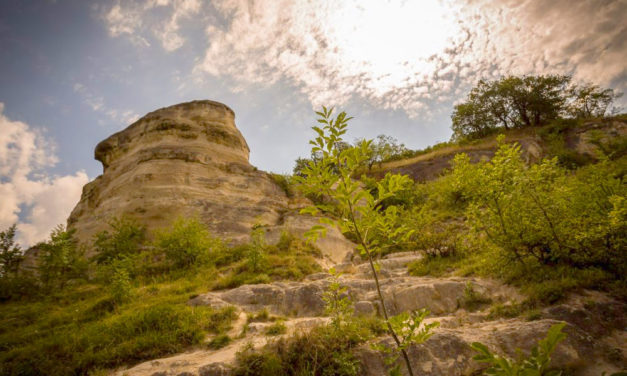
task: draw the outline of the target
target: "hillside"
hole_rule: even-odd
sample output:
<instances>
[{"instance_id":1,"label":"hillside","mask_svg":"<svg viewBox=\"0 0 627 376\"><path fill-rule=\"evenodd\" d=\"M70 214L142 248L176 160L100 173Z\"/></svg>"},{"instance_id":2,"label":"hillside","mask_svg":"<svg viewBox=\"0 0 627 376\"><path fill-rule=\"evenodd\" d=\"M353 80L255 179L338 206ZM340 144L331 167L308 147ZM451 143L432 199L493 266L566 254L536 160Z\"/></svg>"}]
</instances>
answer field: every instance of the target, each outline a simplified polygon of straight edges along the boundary
<instances>
[{"instance_id":1,"label":"hillside","mask_svg":"<svg viewBox=\"0 0 627 376\"><path fill-rule=\"evenodd\" d=\"M599 144L617 144L612 146L620 153L625 153L625 145L618 145L627 135L627 115L623 114L610 118L581 121L574 124L562 124L558 123L536 128L514 129L504 132L506 142L515 142L521 145L526 160L530 162L536 162L542 158L555 156L570 164L583 164L598 159ZM450 163L456 154L463 153L467 154L473 162L491 159L497 147L496 135L474 140L470 142L437 144L422 151L418 151L417 156L390 161L375 165L371 172L374 176L381 177L387 172L406 174L418 182L433 180L452 167Z\"/></svg>"},{"instance_id":2,"label":"hillside","mask_svg":"<svg viewBox=\"0 0 627 376\"><path fill-rule=\"evenodd\" d=\"M84 188L83 196L68 221L68 229L61 227L29 252L25 267L5 271L0 280L0 375L127 375L131 376L356 375L409 374L407 363L420 375L475 375L487 372L493 353L536 371L563 370L569 375L584 376L624 371L627 366L626 236L627 230L626 146L627 118L560 120L541 127L517 129L464 143L447 144L405 159L374 165L370 175L355 179L367 167L367 144L340 149L349 118L342 112L334 118L326 108L321 112L311 155L326 149L327 154L295 176L278 176L259 171L248 163L248 145L235 126L233 112L216 101L195 101L156 110L97 145L95 155L103 164L103 174ZM4 248L11 249L13 236L9 230L2 233ZM483 348L486 362L476 360Z\"/></svg>"}]
</instances>

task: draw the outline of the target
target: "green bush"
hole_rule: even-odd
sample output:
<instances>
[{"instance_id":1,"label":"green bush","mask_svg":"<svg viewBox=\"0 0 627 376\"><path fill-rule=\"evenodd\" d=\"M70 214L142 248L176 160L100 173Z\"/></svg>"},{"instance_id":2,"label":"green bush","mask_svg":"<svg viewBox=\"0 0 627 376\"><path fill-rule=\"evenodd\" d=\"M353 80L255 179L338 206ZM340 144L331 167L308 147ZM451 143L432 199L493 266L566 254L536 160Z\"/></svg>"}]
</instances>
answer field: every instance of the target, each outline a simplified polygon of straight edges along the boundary
<instances>
[{"instance_id":1,"label":"green bush","mask_svg":"<svg viewBox=\"0 0 627 376\"><path fill-rule=\"evenodd\" d=\"M514 360L492 353L487 346L477 342L475 342L470 346L476 351L480 353L472 359L482 363L487 363L490 367L484 373L484 375L504 376L558 376L562 374L562 371L550 369L551 356L558 344L566 338L566 334L561 331L566 324L560 323L552 326L549 330L546 337L538 342L538 345L533 348L529 357L525 359Z\"/></svg>"},{"instance_id":2,"label":"green bush","mask_svg":"<svg viewBox=\"0 0 627 376\"><path fill-rule=\"evenodd\" d=\"M216 336L206 345L211 349L216 350L223 348L224 347L225 347L232 342L232 339L226 334L220 334Z\"/></svg>"},{"instance_id":3,"label":"green bush","mask_svg":"<svg viewBox=\"0 0 627 376\"><path fill-rule=\"evenodd\" d=\"M281 188L287 197L293 197L295 193L294 190L291 175L283 174L269 173L270 178Z\"/></svg>"},{"instance_id":4,"label":"green bush","mask_svg":"<svg viewBox=\"0 0 627 376\"><path fill-rule=\"evenodd\" d=\"M506 258L523 266L531 262L547 265L570 265L578 268L601 267L620 275L625 273L625 260L619 253L625 243L627 209L625 185L603 164L597 164L574 175L560 167L554 158L527 167L522 158L519 145L501 144L493 159L489 162L471 165L468 157L462 154L455 158L452 177L461 186L464 198L469 202L467 213L475 234L484 233L492 244L499 246Z\"/></svg>"},{"instance_id":5,"label":"green bush","mask_svg":"<svg viewBox=\"0 0 627 376\"><path fill-rule=\"evenodd\" d=\"M174 221L170 227L157 232L155 236L155 248L164 254L167 261L175 268L185 268L194 265L206 264L211 262L213 254L222 252L224 245L220 239L212 237L206 226L197 219L193 218L187 219L179 218Z\"/></svg>"},{"instance_id":6,"label":"green bush","mask_svg":"<svg viewBox=\"0 0 627 376\"><path fill-rule=\"evenodd\" d=\"M132 296L132 287L130 275L127 266L122 262L118 261L114 261L111 266L111 275L109 287L113 300L118 304L125 302Z\"/></svg>"},{"instance_id":7,"label":"green bush","mask_svg":"<svg viewBox=\"0 0 627 376\"><path fill-rule=\"evenodd\" d=\"M234 376L267 376L282 375L291 376L301 375L324 376L332 375L343 376L354 376L360 374L360 365L358 360L352 352L355 347L376 335L382 334L381 323L373 326L370 321L356 321L349 325L344 325L340 329L330 326L323 326L317 327L306 333L299 333L287 338L281 338L259 350L248 348L237 354L236 363L233 373Z\"/></svg>"},{"instance_id":8,"label":"green bush","mask_svg":"<svg viewBox=\"0 0 627 376\"><path fill-rule=\"evenodd\" d=\"M37 246L40 250L38 270L40 278L44 286L49 289L62 289L69 280L83 278L86 276L88 264L84 256L83 250L78 247L76 239L74 237L74 229L67 231L61 224L51 233L49 242L41 243Z\"/></svg>"},{"instance_id":9,"label":"green bush","mask_svg":"<svg viewBox=\"0 0 627 376\"><path fill-rule=\"evenodd\" d=\"M249 245L248 250L246 253L246 260L248 268L253 272L257 272L265 265L266 257L266 248L265 229L261 226L254 226L251 235L251 241Z\"/></svg>"},{"instance_id":10,"label":"green bush","mask_svg":"<svg viewBox=\"0 0 627 376\"><path fill-rule=\"evenodd\" d=\"M123 216L124 217L116 217L110 220L109 224L111 231L105 230L96 234L93 246L96 252L95 261L99 264L109 264L115 259L125 257L133 257L139 254L146 239L146 231L144 226L139 224L135 219Z\"/></svg>"},{"instance_id":11,"label":"green bush","mask_svg":"<svg viewBox=\"0 0 627 376\"><path fill-rule=\"evenodd\" d=\"M264 333L269 336L275 336L284 334L287 332L287 328L283 321L277 321L267 327L266 326Z\"/></svg>"}]
</instances>

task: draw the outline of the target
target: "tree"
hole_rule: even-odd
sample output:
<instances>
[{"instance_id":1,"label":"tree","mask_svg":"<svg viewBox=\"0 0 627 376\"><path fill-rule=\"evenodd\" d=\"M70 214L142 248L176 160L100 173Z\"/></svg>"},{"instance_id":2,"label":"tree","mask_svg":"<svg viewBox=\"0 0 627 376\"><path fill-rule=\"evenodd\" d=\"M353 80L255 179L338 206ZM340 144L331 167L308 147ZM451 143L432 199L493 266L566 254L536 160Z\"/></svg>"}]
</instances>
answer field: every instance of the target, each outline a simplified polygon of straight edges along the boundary
<instances>
[{"instance_id":1,"label":"tree","mask_svg":"<svg viewBox=\"0 0 627 376\"><path fill-rule=\"evenodd\" d=\"M266 246L265 230L263 226L257 224L253 226L251 233L251 240L250 244L246 253L246 258L247 264L251 271L258 272L261 268L265 261L266 255Z\"/></svg>"},{"instance_id":2,"label":"tree","mask_svg":"<svg viewBox=\"0 0 627 376\"><path fill-rule=\"evenodd\" d=\"M367 155L368 159L367 160L368 167L370 170L375 163L380 164L404 153L408 151L404 144L399 142L398 140L393 137L382 134L379 134L374 141L370 142ZM361 147L362 144L368 140L363 139L355 141L355 147Z\"/></svg>"},{"instance_id":3,"label":"tree","mask_svg":"<svg viewBox=\"0 0 627 376\"><path fill-rule=\"evenodd\" d=\"M469 138L478 138L487 135L491 129L495 128L495 122L479 103L475 101L469 101L456 105L454 108L453 114L451 116L452 119L453 141L460 141Z\"/></svg>"},{"instance_id":4,"label":"tree","mask_svg":"<svg viewBox=\"0 0 627 376\"><path fill-rule=\"evenodd\" d=\"M627 227L627 191L621 177L615 175L611 168L604 163L584 167L574 174L559 165L557 159L545 159L535 165L527 166L521 154L520 146L516 144L505 144L501 135L498 139L499 147L491 161L472 164L467 154L459 154L454 159L452 172L449 179L452 186L459 187L463 200L468 203L466 214L473 229L486 235L489 242L498 247L499 253L504 259L525 265L564 265L580 268L598 267L618 275L624 275L627 269L624 253Z\"/></svg>"},{"instance_id":5,"label":"tree","mask_svg":"<svg viewBox=\"0 0 627 376\"><path fill-rule=\"evenodd\" d=\"M39 244L41 250L40 259L40 263L38 267L40 278L45 286L63 288L69 280L84 277L87 269L87 263L84 257L84 253L78 248L77 242L74 236L75 228L67 231L63 225L58 225L51 233L49 241Z\"/></svg>"},{"instance_id":6,"label":"tree","mask_svg":"<svg viewBox=\"0 0 627 376\"><path fill-rule=\"evenodd\" d=\"M596 85L590 84L584 84L579 86L574 86L569 90L570 102L568 108L570 115L577 118L600 117L605 116L611 109L613 101L623 95L618 93L611 89L603 89Z\"/></svg>"},{"instance_id":7,"label":"tree","mask_svg":"<svg viewBox=\"0 0 627 376\"><path fill-rule=\"evenodd\" d=\"M543 75L539 76L507 76L498 80L490 81L481 80L470 92L465 101L455 106L452 117L453 140L483 137L491 130L500 127L506 129L518 127L540 126L560 116L564 111L568 96L567 87L571 80L570 76L558 75Z\"/></svg>"},{"instance_id":8,"label":"tree","mask_svg":"<svg viewBox=\"0 0 627 376\"><path fill-rule=\"evenodd\" d=\"M7 277L18 272L19 266L23 259L23 257L20 246L15 244L16 224L12 224L7 230L0 232L0 277Z\"/></svg>"},{"instance_id":9,"label":"tree","mask_svg":"<svg viewBox=\"0 0 627 376\"><path fill-rule=\"evenodd\" d=\"M311 242L326 233L326 225L337 225L343 233L349 233L357 241L360 254L368 260L386 324L396 346L396 350L402 355L409 373L413 376L413 372L406 349L411 344L426 340L432 326L424 326L422 332L419 328L425 314L418 315L416 320L403 321L412 324L405 329L416 334L409 337L410 342L405 342L406 336L399 335L398 321L389 315L381 290L375 259L384 250L408 239L414 231L398 223L399 209L396 205L381 206L384 200L395 197L398 193L413 185L413 181L405 175L387 173L383 179L376 183L376 189L372 190L363 189L363 182L354 179L357 172L368 158L371 141L362 142L357 146L341 149L336 146L342 144L342 137L346 132L350 118L343 112L332 118L333 109L323 108L323 112L316 112L319 116L318 122L324 126L311 128L317 133L317 137L310 141L313 153L319 153L322 157L316 161L311 161L296 180L305 194L322 194L331 198L329 203L319 203L301 211L314 215L321 213L332 214L336 219L320 217L321 224L313 227L306 234Z\"/></svg>"}]
</instances>

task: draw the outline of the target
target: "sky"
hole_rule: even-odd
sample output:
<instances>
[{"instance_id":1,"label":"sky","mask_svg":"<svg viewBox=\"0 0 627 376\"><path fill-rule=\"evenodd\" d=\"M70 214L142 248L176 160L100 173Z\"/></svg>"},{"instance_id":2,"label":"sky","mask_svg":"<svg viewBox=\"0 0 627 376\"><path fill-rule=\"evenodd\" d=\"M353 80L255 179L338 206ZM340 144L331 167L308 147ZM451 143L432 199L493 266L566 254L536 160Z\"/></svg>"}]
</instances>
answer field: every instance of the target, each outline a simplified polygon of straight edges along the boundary
<instances>
[{"instance_id":1,"label":"sky","mask_svg":"<svg viewBox=\"0 0 627 376\"><path fill-rule=\"evenodd\" d=\"M325 105L344 110L356 118L351 122L348 139L389 134L416 150L450 138L450 116L454 104L462 100L478 79L495 79L508 74L570 74L576 82L590 82L622 92L627 88L627 0L396 0L109 0L1 0L0 5L0 231L17 222L19 241L24 247L45 239L53 227L64 222L81 195L82 186L102 173L102 165L93 159L94 145L154 109L190 100L209 99L225 103L236 112L236 123L251 147L250 163L265 171L290 172L297 157L307 156L316 110Z\"/></svg>"}]
</instances>

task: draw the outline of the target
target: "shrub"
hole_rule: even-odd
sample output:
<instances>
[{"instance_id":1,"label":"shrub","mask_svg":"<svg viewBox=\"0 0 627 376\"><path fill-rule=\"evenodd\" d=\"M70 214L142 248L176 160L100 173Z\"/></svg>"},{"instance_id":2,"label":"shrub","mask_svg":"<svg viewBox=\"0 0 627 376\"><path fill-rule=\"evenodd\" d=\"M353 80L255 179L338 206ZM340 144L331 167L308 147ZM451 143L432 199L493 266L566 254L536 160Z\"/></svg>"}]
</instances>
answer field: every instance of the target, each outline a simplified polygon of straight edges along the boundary
<instances>
[{"instance_id":1,"label":"shrub","mask_svg":"<svg viewBox=\"0 0 627 376\"><path fill-rule=\"evenodd\" d=\"M179 218L174 221L170 227L157 232L155 238L155 245L158 250L164 253L167 261L175 268L183 268L195 265L206 264L210 262L213 254L220 252L224 249L224 245L219 239L212 237L206 226L197 219L193 218L189 219Z\"/></svg>"},{"instance_id":2,"label":"shrub","mask_svg":"<svg viewBox=\"0 0 627 376\"><path fill-rule=\"evenodd\" d=\"M294 196L294 191L292 185L291 176L287 174L283 174L269 173L270 178L282 189L286 196L290 198Z\"/></svg>"},{"instance_id":3,"label":"shrub","mask_svg":"<svg viewBox=\"0 0 627 376\"><path fill-rule=\"evenodd\" d=\"M325 313L331 317L332 325L339 329L354 313L353 303L347 293L348 288L340 284L339 278L341 274L337 272L333 267L329 271L332 277L331 282L324 293L322 298L325 303Z\"/></svg>"},{"instance_id":4,"label":"shrub","mask_svg":"<svg viewBox=\"0 0 627 376\"><path fill-rule=\"evenodd\" d=\"M146 232L145 227L132 218L123 216L124 217L116 217L110 220L109 225L112 231L105 230L95 235L94 248L96 252L95 260L99 264L110 264L114 259L124 257L132 257L138 255L146 239Z\"/></svg>"},{"instance_id":5,"label":"shrub","mask_svg":"<svg viewBox=\"0 0 627 376\"><path fill-rule=\"evenodd\" d=\"M471 346L475 351L480 352L473 359L479 362L489 364L490 368L485 371L484 375L507 376L524 376L528 375L547 376L559 376L563 372L556 370L549 370L551 360L551 356L558 344L566 338L566 334L561 331L566 324L560 323L552 326L549 330L546 337L538 342L538 345L531 349L531 355L526 359L522 359L514 360L494 354L484 345L475 341Z\"/></svg>"},{"instance_id":6,"label":"shrub","mask_svg":"<svg viewBox=\"0 0 627 376\"><path fill-rule=\"evenodd\" d=\"M479 293L475 290L472 283L468 282L465 287L463 297L457 301L459 306L470 311L476 311L480 306L491 303L492 300L490 298Z\"/></svg>"},{"instance_id":7,"label":"shrub","mask_svg":"<svg viewBox=\"0 0 627 376\"><path fill-rule=\"evenodd\" d=\"M546 265L562 264L582 268L599 266L620 275L625 272L625 261L619 255L619 250L625 242L626 194L625 186L602 164L583 169L575 175L560 167L555 159L545 160L528 168L522 159L519 145L503 145L502 141L492 161L471 165L468 158L462 155L456 156L452 173L453 180L459 182L465 199L470 203L466 211L475 234L484 233L491 243L501 248L505 257L524 266L531 261Z\"/></svg>"},{"instance_id":8,"label":"shrub","mask_svg":"<svg viewBox=\"0 0 627 376\"><path fill-rule=\"evenodd\" d=\"M17 273L19 266L23 259L22 253L19 245L15 244L16 224L14 224L0 233L0 278L7 278L13 274Z\"/></svg>"},{"instance_id":9,"label":"shrub","mask_svg":"<svg viewBox=\"0 0 627 376\"><path fill-rule=\"evenodd\" d=\"M249 246L246 255L247 264L250 270L254 272L258 272L264 263L266 259L266 250L265 229L261 226L254 226L251 235L251 241Z\"/></svg>"},{"instance_id":10,"label":"shrub","mask_svg":"<svg viewBox=\"0 0 627 376\"><path fill-rule=\"evenodd\" d=\"M79 249L74 235L75 229L67 231L61 224L51 233L49 242L41 243L37 246L41 250L38 269L40 278L45 287L50 289L55 288L62 289L69 280L83 278L86 276L87 268L87 260L85 259L83 250Z\"/></svg>"},{"instance_id":11,"label":"shrub","mask_svg":"<svg viewBox=\"0 0 627 376\"><path fill-rule=\"evenodd\" d=\"M284 334L287 332L287 328L284 323L283 321L276 321L276 322L270 325L265 329L264 333L269 336L275 336Z\"/></svg>"},{"instance_id":12,"label":"shrub","mask_svg":"<svg viewBox=\"0 0 627 376\"><path fill-rule=\"evenodd\" d=\"M352 354L352 349L369 339L375 334L381 334L380 324L374 333L369 322L355 322L351 325L347 325L338 330L330 326L321 326L304 333L299 333L287 338L281 338L257 351L250 347L238 353L233 371L233 376L265 376L284 375L295 376L299 375L326 376L330 375L345 376L354 376L360 374L360 365L358 359Z\"/></svg>"},{"instance_id":13,"label":"shrub","mask_svg":"<svg viewBox=\"0 0 627 376\"><path fill-rule=\"evenodd\" d=\"M322 108L322 112L317 112L322 127L312 127L318 137L310 141L312 154L319 154L319 158L309 163L295 179L305 194L322 194L332 199L330 204L318 203L300 212L315 215L321 213L333 215L334 219L326 217L320 218L320 225L313 226L307 233L309 240L313 241L326 234L326 225L337 225L342 233L349 234L359 244L358 249L361 255L368 260L377 289L384 318L388 324L389 333L394 339L398 349L403 355L409 374L413 374L410 361L396 331L391 324L379 284L378 274L373 260L388 248L407 241L414 231L399 220L402 206L396 204L396 197L413 185L413 181L405 175L387 173L376 185L376 189L364 189L362 182L355 180L357 173L369 158L371 141L364 141L353 147L346 146L342 138L347 131L349 117L343 112L332 118L333 109Z\"/></svg>"},{"instance_id":14,"label":"shrub","mask_svg":"<svg viewBox=\"0 0 627 376\"><path fill-rule=\"evenodd\" d=\"M109 287L113 299L118 305L128 300L131 296L132 292L132 288L130 275L126 265L120 261L114 261L111 267L111 275Z\"/></svg>"},{"instance_id":15,"label":"shrub","mask_svg":"<svg viewBox=\"0 0 627 376\"><path fill-rule=\"evenodd\" d=\"M232 342L232 339L226 334L220 334L216 336L207 344L210 349L217 350L222 348L225 347Z\"/></svg>"}]
</instances>

